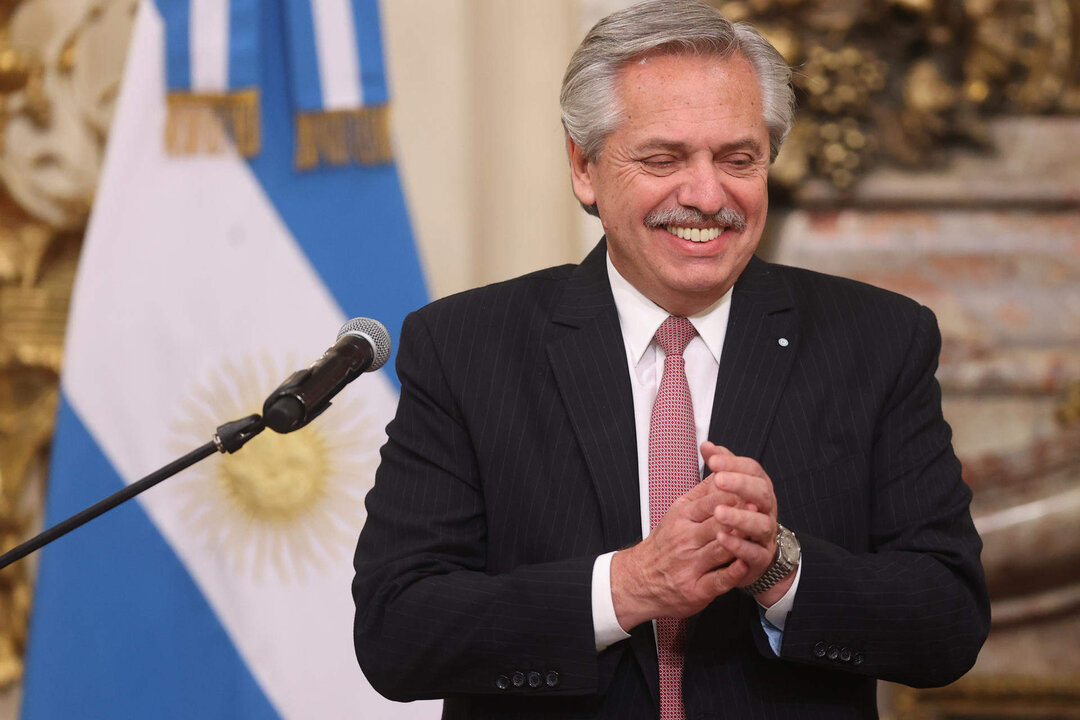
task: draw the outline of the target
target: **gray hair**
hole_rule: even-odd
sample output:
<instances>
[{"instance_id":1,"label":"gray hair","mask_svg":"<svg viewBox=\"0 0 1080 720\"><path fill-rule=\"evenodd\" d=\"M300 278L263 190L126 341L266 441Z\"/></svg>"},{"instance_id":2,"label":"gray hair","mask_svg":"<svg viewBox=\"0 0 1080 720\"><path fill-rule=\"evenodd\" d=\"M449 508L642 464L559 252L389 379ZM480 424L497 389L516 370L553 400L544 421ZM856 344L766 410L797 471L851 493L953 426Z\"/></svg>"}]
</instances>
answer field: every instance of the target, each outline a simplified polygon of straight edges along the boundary
<instances>
[{"instance_id":1,"label":"gray hair","mask_svg":"<svg viewBox=\"0 0 1080 720\"><path fill-rule=\"evenodd\" d=\"M748 23L730 23L718 10L695 0L648 0L603 18L591 29L572 56L563 80L560 100L564 130L590 161L598 159L607 136L621 123L623 114L616 87L617 77L626 64L650 52L711 55L726 59L739 54L752 64L758 78L762 96L764 117L770 140L770 161L774 160L794 121L794 95L791 85L791 71L781 54Z\"/></svg>"}]
</instances>

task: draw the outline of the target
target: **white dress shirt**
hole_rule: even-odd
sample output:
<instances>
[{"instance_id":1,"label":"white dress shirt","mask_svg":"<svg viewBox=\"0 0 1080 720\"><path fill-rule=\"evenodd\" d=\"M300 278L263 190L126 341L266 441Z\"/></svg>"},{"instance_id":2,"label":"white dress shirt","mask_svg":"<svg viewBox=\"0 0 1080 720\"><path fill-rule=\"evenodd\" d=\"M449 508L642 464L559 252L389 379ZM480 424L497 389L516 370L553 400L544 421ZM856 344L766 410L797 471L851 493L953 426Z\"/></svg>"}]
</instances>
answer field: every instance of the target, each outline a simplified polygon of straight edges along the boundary
<instances>
[{"instance_id":1,"label":"white dress shirt","mask_svg":"<svg viewBox=\"0 0 1080 720\"><path fill-rule=\"evenodd\" d=\"M638 479L643 539L651 530L649 500L648 456L651 413L663 373L665 353L654 340L654 335L669 313L648 299L619 274L608 256L607 271L617 309L629 367L633 394L639 474ZM683 353L694 413L698 447L707 439L721 355L726 334L732 294L730 290L721 299L701 312L689 317L697 332ZM592 608L596 646L598 652L613 643L630 637L618 623L612 601L609 566L613 552L599 556L594 564L592 580ZM768 633L770 625L779 632L769 633L774 652L779 650L779 638L793 603L801 571L801 564L794 582L784 597L770 608L764 608L762 623ZM705 468L699 456L699 473Z\"/></svg>"}]
</instances>

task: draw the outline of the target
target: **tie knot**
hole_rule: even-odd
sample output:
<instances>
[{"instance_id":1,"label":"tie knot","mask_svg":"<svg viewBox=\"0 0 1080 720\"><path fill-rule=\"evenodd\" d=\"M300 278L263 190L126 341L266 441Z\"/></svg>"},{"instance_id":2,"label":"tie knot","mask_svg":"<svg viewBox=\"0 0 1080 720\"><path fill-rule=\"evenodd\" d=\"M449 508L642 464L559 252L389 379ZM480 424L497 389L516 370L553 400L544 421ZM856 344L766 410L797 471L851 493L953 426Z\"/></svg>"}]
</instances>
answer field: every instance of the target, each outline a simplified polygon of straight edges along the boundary
<instances>
[{"instance_id":1,"label":"tie knot","mask_svg":"<svg viewBox=\"0 0 1080 720\"><path fill-rule=\"evenodd\" d=\"M681 356L688 344L698 333L691 322L686 317L670 316L661 324L655 335L656 340L667 356Z\"/></svg>"}]
</instances>

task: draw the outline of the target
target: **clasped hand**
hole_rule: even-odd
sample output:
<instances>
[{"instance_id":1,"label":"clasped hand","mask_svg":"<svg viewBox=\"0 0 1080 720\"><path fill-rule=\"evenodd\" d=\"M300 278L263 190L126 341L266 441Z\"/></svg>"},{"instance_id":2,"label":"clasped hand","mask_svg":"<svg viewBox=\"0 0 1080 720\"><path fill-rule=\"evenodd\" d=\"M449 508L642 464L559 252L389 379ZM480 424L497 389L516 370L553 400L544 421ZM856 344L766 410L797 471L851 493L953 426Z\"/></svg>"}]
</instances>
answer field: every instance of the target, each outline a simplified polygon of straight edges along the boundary
<instances>
[{"instance_id":1,"label":"clasped hand","mask_svg":"<svg viewBox=\"0 0 1080 720\"><path fill-rule=\"evenodd\" d=\"M710 475L691 490L675 500L661 521L643 541L614 555L611 564L612 599L619 624L626 630L656 617L686 617L701 611L715 598L737 587L749 585L762 575L771 563L776 551L777 517L776 499L770 478L755 460L735 455L725 448L706 442L700 448Z\"/></svg>"}]
</instances>

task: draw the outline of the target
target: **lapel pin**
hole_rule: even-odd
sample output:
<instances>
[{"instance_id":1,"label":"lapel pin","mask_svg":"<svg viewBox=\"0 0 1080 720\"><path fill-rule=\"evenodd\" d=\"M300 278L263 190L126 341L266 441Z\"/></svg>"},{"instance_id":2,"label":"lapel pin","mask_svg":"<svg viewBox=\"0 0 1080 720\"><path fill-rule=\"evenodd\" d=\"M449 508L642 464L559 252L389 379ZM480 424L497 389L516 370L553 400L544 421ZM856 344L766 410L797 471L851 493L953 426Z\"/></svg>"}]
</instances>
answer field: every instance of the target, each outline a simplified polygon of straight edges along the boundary
<instances>
[{"instance_id":1,"label":"lapel pin","mask_svg":"<svg viewBox=\"0 0 1080 720\"><path fill-rule=\"evenodd\" d=\"M777 340L780 347L788 347L789 345L789 340L786 338L782 337Z\"/></svg>"}]
</instances>

